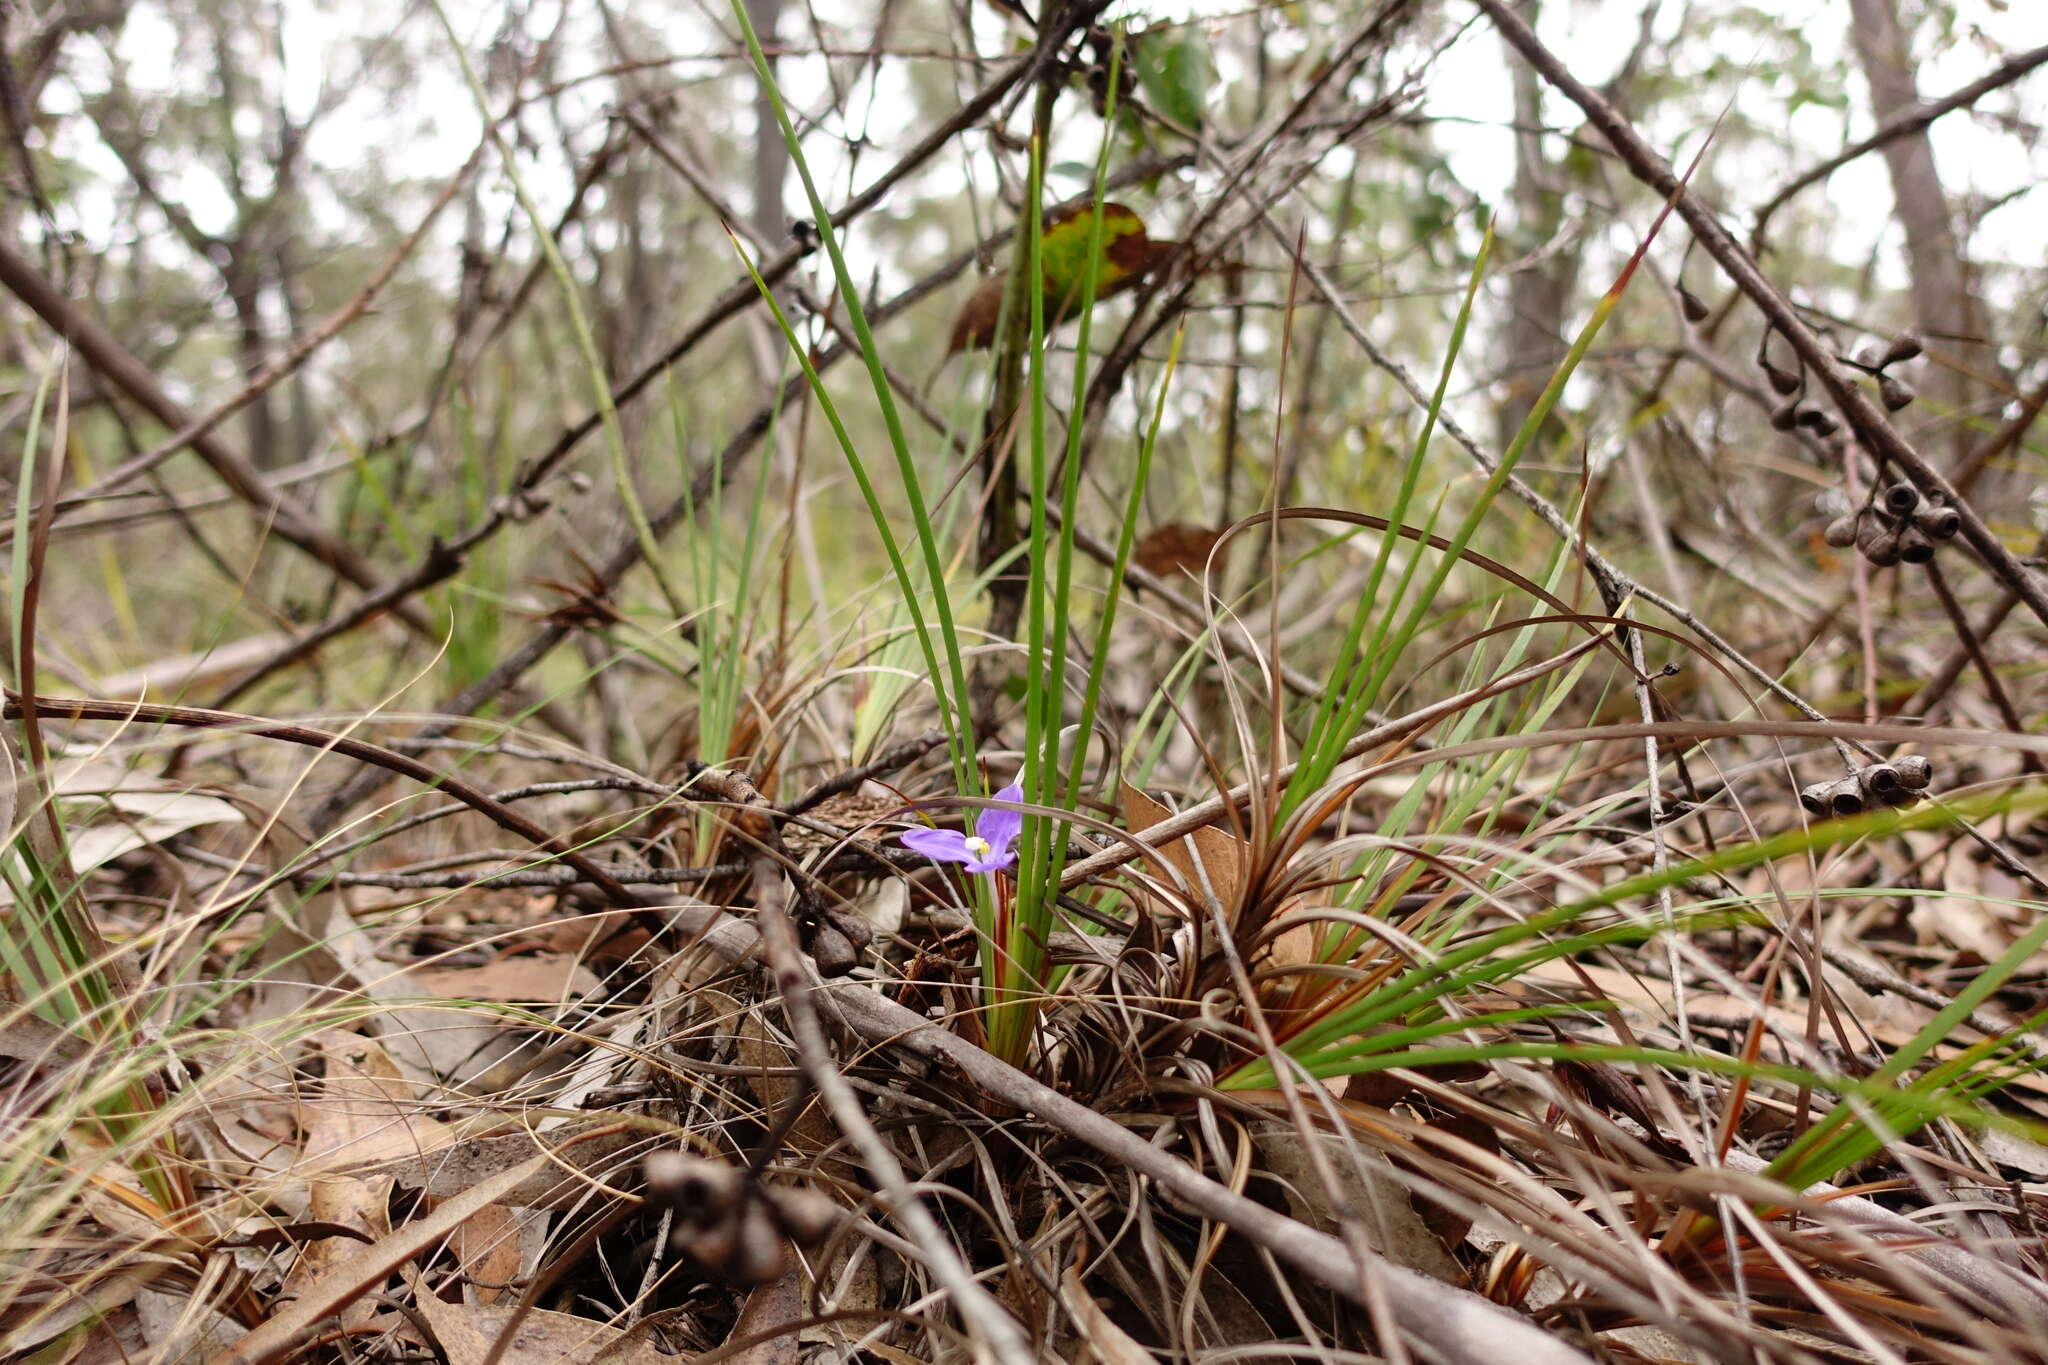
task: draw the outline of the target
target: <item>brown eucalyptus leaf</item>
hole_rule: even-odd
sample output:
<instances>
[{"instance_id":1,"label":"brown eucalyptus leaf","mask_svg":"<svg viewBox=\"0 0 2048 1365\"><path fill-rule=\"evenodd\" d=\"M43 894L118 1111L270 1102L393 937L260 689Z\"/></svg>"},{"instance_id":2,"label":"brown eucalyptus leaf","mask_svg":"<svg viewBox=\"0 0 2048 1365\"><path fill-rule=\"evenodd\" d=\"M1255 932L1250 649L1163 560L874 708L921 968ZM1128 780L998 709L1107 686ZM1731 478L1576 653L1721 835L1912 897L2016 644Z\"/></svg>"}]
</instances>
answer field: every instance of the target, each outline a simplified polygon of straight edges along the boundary
<instances>
[{"instance_id":1,"label":"brown eucalyptus leaf","mask_svg":"<svg viewBox=\"0 0 2048 1365\"><path fill-rule=\"evenodd\" d=\"M1252 1125L1264 1167L1282 1181L1288 1205L1298 1219L1323 1231L1335 1230L1341 1215L1357 1220L1371 1246L1396 1263L1450 1284L1463 1284L1465 1274L1440 1237L1428 1225L1410 1200L1409 1189L1385 1156L1358 1143L1320 1132L1308 1140L1291 1124L1276 1120ZM1324 1185L1306 1144L1310 1139L1318 1142L1336 1188Z\"/></svg>"},{"instance_id":2,"label":"brown eucalyptus leaf","mask_svg":"<svg viewBox=\"0 0 2048 1365\"><path fill-rule=\"evenodd\" d=\"M551 1157L540 1153L453 1198L379 1239L375 1244L358 1248L310 1291L276 1310L239 1342L212 1357L209 1365L265 1365L284 1358L292 1349L315 1334L324 1321L381 1284L402 1265L437 1244L481 1210L503 1199L523 1182L546 1174ZM505 1309L477 1309L469 1311L510 1311Z\"/></svg>"},{"instance_id":3,"label":"brown eucalyptus leaf","mask_svg":"<svg viewBox=\"0 0 2048 1365\"><path fill-rule=\"evenodd\" d=\"M797 1365L801 1347L799 1327L804 1318L800 1271L793 1268L775 1279L756 1286L750 1292L732 1331L733 1340L746 1340L767 1334L763 1339L741 1349L731 1357L733 1365Z\"/></svg>"},{"instance_id":4,"label":"brown eucalyptus leaf","mask_svg":"<svg viewBox=\"0 0 2048 1365\"><path fill-rule=\"evenodd\" d=\"M1203 826L1159 849L1163 857L1186 876L1193 887L1210 889L1226 907L1233 906L1242 886L1249 853L1248 846L1231 833L1213 826ZM1126 828L1135 835L1168 819L1174 813L1126 781L1121 788L1121 802Z\"/></svg>"},{"instance_id":5,"label":"brown eucalyptus leaf","mask_svg":"<svg viewBox=\"0 0 2048 1365\"><path fill-rule=\"evenodd\" d=\"M414 1091L385 1050L374 1040L339 1030L328 1030L316 1039L327 1070L318 1090L301 1105L308 1125L300 1166L307 1171L330 1171L336 1166L427 1151L448 1141L437 1122L416 1111ZM309 1175L307 1220L350 1227L369 1240L390 1230L386 1208L393 1183L388 1176ZM284 1279L287 1293L307 1294L360 1248L356 1238L324 1237L306 1242ZM377 1313L374 1302L351 1303L342 1314L344 1325L359 1326Z\"/></svg>"},{"instance_id":6,"label":"brown eucalyptus leaf","mask_svg":"<svg viewBox=\"0 0 2048 1365\"><path fill-rule=\"evenodd\" d=\"M501 1365L583 1365L600 1357L623 1365L675 1365L676 1358L661 1354L649 1340L633 1340L638 1334L577 1315L532 1309L521 1318L499 1358ZM416 1286L415 1301L451 1365L483 1365L517 1309L515 1305L456 1305L437 1298L414 1276L409 1276Z\"/></svg>"},{"instance_id":7,"label":"brown eucalyptus leaf","mask_svg":"<svg viewBox=\"0 0 2048 1365\"><path fill-rule=\"evenodd\" d=\"M1218 530L1179 522L1160 524L1140 539L1133 551L1133 562L1173 584L1183 573L1199 582L1208 567L1211 553L1222 535Z\"/></svg>"}]
</instances>

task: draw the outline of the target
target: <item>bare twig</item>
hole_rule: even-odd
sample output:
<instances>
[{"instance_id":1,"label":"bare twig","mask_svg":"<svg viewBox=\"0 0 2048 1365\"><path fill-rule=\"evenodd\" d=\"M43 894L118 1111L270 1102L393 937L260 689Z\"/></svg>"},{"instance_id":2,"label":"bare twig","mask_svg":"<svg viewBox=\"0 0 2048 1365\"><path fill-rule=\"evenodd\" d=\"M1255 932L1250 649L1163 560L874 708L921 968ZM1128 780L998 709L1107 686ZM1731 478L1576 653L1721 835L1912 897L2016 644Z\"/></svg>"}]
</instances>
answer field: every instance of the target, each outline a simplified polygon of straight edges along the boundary
<instances>
[{"instance_id":1,"label":"bare twig","mask_svg":"<svg viewBox=\"0 0 2048 1365\"><path fill-rule=\"evenodd\" d=\"M77 349L94 368L167 427L180 432L199 426L164 390L154 374L8 243L0 240L0 285L4 285ZM384 587L370 563L353 547L320 524L307 509L272 487L256 467L208 431L188 438L193 449L240 498L269 519L277 534L348 582L375 593ZM432 636L424 617L402 606L396 610L416 630Z\"/></svg>"},{"instance_id":2,"label":"bare twig","mask_svg":"<svg viewBox=\"0 0 2048 1365\"><path fill-rule=\"evenodd\" d=\"M1607 101L1576 78L1505 0L1475 0L1507 40L1543 77L1587 114L1634 176L1670 200L1708 252L1786 341L1844 416L1857 437L1884 464L1896 465L1923 494L1954 506L1961 519L1960 537L1981 557L1988 569L2048 626L2048 586L2035 571L2020 562L1946 478L1897 432L1872 397L1854 382L1851 375L1712 212L1680 180L1672 168Z\"/></svg>"},{"instance_id":3,"label":"bare twig","mask_svg":"<svg viewBox=\"0 0 2048 1365\"><path fill-rule=\"evenodd\" d=\"M1825 180L1844 165L1899 138L1922 131L1947 113L1969 106L1987 94L2008 85L2048 61L2048 45L2013 56L1983 76L1939 100L1932 101L1888 119L1872 133L1812 167L1784 186L1757 210L1749 250L1759 255L1765 248L1765 231L1770 218L1798 193Z\"/></svg>"},{"instance_id":4,"label":"bare twig","mask_svg":"<svg viewBox=\"0 0 2048 1365\"><path fill-rule=\"evenodd\" d=\"M621 908L639 908L644 902L597 864L537 824L467 783L393 750L350 736L301 725L276 723L232 712L134 702L38 697L32 700L33 713L42 720L103 721L124 724L164 725L230 731L330 751L412 779L443 792L565 862ZM10 690L5 702L5 718L18 720L24 714L22 699Z\"/></svg>"}]
</instances>

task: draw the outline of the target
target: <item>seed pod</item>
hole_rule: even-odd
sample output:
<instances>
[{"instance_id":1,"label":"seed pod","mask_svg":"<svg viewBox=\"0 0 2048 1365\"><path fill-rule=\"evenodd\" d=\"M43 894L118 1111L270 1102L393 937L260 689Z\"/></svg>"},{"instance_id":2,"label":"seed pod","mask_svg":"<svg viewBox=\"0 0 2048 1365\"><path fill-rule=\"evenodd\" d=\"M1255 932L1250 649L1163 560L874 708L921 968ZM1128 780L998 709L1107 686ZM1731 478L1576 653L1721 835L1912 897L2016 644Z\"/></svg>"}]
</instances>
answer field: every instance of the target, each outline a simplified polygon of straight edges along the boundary
<instances>
[{"instance_id":1,"label":"seed pod","mask_svg":"<svg viewBox=\"0 0 2048 1365\"><path fill-rule=\"evenodd\" d=\"M1925 564L1933 559L1935 552L1933 543L1917 525L1907 524L1895 530L1901 561L1912 564Z\"/></svg>"},{"instance_id":2,"label":"seed pod","mask_svg":"<svg viewBox=\"0 0 2048 1365\"><path fill-rule=\"evenodd\" d=\"M1886 511L1895 517L1909 516L1922 505L1921 494L1910 484L1896 481L1883 489L1880 498Z\"/></svg>"},{"instance_id":3,"label":"seed pod","mask_svg":"<svg viewBox=\"0 0 2048 1365\"><path fill-rule=\"evenodd\" d=\"M1851 363L1859 368L1873 372L1880 368L1883 362L1880 353L1876 347L1867 345L1857 351Z\"/></svg>"},{"instance_id":4,"label":"seed pod","mask_svg":"<svg viewBox=\"0 0 2048 1365\"><path fill-rule=\"evenodd\" d=\"M745 1178L743 1171L725 1163L692 1156L682 1152L669 1151L650 1154L643 1166L649 1198L672 1207L680 1220L701 1225L717 1221L734 1207L744 1192Z\"/></svg>"},{"instance_id":5,"label":"seed pod","mask_svg":"<svg viewBox=\"0 0 2048 1365\"><path fill-rule=\"evenodd\" d=\"M769 1283L780 1278L789 1266L789 1249L762 1199L751 1199L737 1219L737 1237L728 1271L729 1277L737 1284L756 1286Z\"/></svg>"},{"instance_id":6,"label":"seed pod","mask_svg":"<svg viewBox=\"0 0 2048 1365\"><path fill-rule=\"evenodd\" d=\"M1866 797L1862 786L1856 775L1850 775L1836 781L1827 786L1824 798L1829 811L1836 816L1847 816L1861 813L1866 807Z\"/></svg>"},{"instance_id":7,"label":"seed pod","mask_svg":"<svg viewBox=\"0 0 2048 1365\"><path fill-rule=\"evenodd\" d=\"M1807 407L1798 412L1796 418L1797 423L1822 436L1832 434L1837 428L1836 420L1824 410L1817 407Z\"/></svg>"},{"instance_id":8,"label":"seed pod","mask_svg":"<svg viewBox=\"0 0 2048 1365\"><path fill-rule=\"evenodd\" d=\"M1910 331L1900 333L1893 338L1879 362L1880 367L1913 359L1921 355L1924 349L1923 344L1916 334Z\"/></svg>"},{"instance_id":9,"label":"seed pod","mask_svg":"<svg viewBox=\"0 0 2048 1365\"><path fill-rule=\"evenodd\" d=\"M1919 793L1908 789L1903 789L1885 798L1884 804L1896 808L1906 808L1917 804L1923 799Z\"/></svg>"},{"instance_id":10,"label":"seed pod","mask_svg":"<svg viewBox=\"0 0 2048 1365\"><path fill-rule=\"evenodd\" d=\"M1797 374L1783 370L1767 359L1761 359L1759 363L1766 374L1771 388L1782 397L1798 393L1802 386L1800 378Z\"/></svg>"},{"instance_id":11,"label":"seed pod","mask_svg":"<svg viewBox=\"0 0 2048 1365\"><path fill-rule=\"evenodd\" d=\"M1901 782L1907 789L1917 791L1926 789L1931 780L1931 763L1924 754L1908 754L1892 760L1890 765L1898 772Z\"/></svg>"},{"instance_id":12,"label":"seed pod","mask_svg":"<svg viewBox=\"0 0 2048 1365\"><path fill-rule=\"evenodd\" d=\"M1874 763L1859 770L1857 774L1866 793L1877 800L1888 801L1907 790L1897 769L1889 763Z\"/></svg>"},{"instance_id":13,"label":"seed pod","mask_svg":"<svg viewBox=\"0 0 2048 1365\"><path fill-rule=\"evenodd\" d=\"M832 1199L814 1190L784 1186L768 1189L767 1195L778 1224L793 1242L808 1248L822 1244L842 1219L842 1209Z\"/></svg>"},{"instance_id":14,"label":"seed pod","mask_svg":"<svg viewBox=\"0 0 2048 1365\"><path fill-rule=\"evenodd\" d=\"M1792 396L1771 411L1769 423L1773 429L1782 432L1790 432L1796 424L1799 416L1798 399Z\"/></svg>"},{"instance_id":15,"label":"seed pod","mask_svg":"<svg viewBox=\"0 0 2048 1365\"><path fill-rule=\"evenodd\" d=\"M1824 533L1824 540L1830 546L1836 548L1846 548L1856 543L1859 517L1855 514L1846 514L1828 523Z\"/></svg>"},{"instance_id":16,"label":"seed pod","mask_svg":"<svg viewBox=\"0 0 2048 1365\"><path fill-rule=\"evenodd\" d=\"M1684 317L1690 322L1696 324L1704 321L1709 317L1711 311L1707 305L1681 283L1677 288Z\"/></svg>"},{"instance_id":17,"label":"seed pod","mask_svg":"<svg viewBox=\"0 0 2048 1365\"><path fill-rule=\"evenodd\" d=\"M1887 374L1880 374L1878 386L1881 400L1888 411L1895 412L1902 410L1914 402L1917 395L1910 385Z\"/></svg>"},{"instance_id":18,"label":"seed pod","mask_svg":"<svg viewBox=\"0 0 2048 1365\"><path fill-rule=\"evenodd\" d=\"M1880 567L1889 567L1896 564L1900 557L1899 535L1897 529L1888 529L1876 518L1866 518L1859 528L1857 545L1868 561Z\"/></svg>"},{"instance_id":19,"label":"seed pod","mask_svg":"<svg viewBox=\"0 0 2048 1365\"><path fill-rule=\"evenodd\" d=\"M1825 815L1829 808L1829 794L1834 784L1831 780L1808 784L1799 791L1799 798L1802 806L1810 815Z\"/></svg>"},{"instance_id":20,"label":"seed pod","mask_svg":"<svg viewBox=\"0 0 2048 1365\"><path fill-rule=\"evenodd\" d=\"M726 1276L738 1246L739 1219L729 1216L718 1220L707 1227L696 1227L678 1222L671 1236L671 1244L676 1250L685 1254L716 1275Z\"/></svg>"},{"instance_id":21,"label":"seed pod","mask_svg":"<svg viewBox=\"0 0 2048 1365\"><path fill-rule=\"evenodd\" d=\"M1950 540L1957 534L1960 524L1960 514L1956 508L1949 506L1926 506L1915 512L1913 519L1917 528L1933 540Z\"/></svg>"}]
</instances>

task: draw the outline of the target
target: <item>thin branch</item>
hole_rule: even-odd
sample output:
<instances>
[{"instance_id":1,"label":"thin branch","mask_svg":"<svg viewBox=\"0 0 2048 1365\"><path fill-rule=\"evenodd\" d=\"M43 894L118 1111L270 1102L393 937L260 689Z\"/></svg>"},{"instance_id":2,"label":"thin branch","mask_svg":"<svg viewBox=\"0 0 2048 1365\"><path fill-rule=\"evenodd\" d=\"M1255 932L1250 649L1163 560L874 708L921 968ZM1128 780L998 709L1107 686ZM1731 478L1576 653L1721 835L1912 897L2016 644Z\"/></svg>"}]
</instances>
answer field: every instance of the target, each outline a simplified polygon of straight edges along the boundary
<instances>
[{"instance_id":1,"label":"thin branch","mask_svg":"<svg viewBox=\"0 0 2048 1365\"><path fill-rule=\"evenodd\" d=\"M169 429L183 431L196 425L185 410L163 389L155 374L58 288L9 243L0 240L0 282L74 347L97 371ZM366 591L377 592L385 587L372 566L356 549L320 524L307 509L272 486L256 467L209 432L190 437L190 445L238 497L265 516L276 533L340 577ZM412 628L432 638L434 634L421 614L401 606L398 613Z\"/></svg>"},{"instance_id":2,"label":"thin branch","mask_svg":"<svg viewBox=\"0 0 2048 1365\"><path fill-rule=\"evenodd\" d=\"M42 720L86 721L175 726L229 731L330 751L403 776L443 792L565 862L621 908L640 908L644 902L589 858L511 808L457 778L377 744L309 726L276 723L234 712L134 702L39 697L32 699L33 714ZM22 699L10 689L6 696L5 719L21 719L24 712Z\"/></svg>"},{"instance_id":3,"label":"thin branch","mask_svg":"<svg viewBox=\"0 0 2048 1365\"><path fill-rule=\"evenodd\" d=\"M1896 465L1923 495L1954 506L1961 517L1960 537L1976 551L1990 571L2048 626L2048 583L2017 558L1946 478L1899 434L1868 392L1858 386L1830 349L1810 330L1800 312L1768 278L1712 212L1682 183L1672 168L1605 99L1574 77L1505 0L1474 0L1516 50L1551 84L1581 108L1635 177L1671 201L1701 244L1786 341L1842 413L1852 431L1882 464Z\"/></svg>"},{"instance_id":4,"label":"thin branch","mask_svg":"<svg viewBox=\"0 0 2048 1365\"><path fill-rule=\"evenodd\" d=\"M1750 252L1760 255L1766 247L1765 232L1769 219L1798 193L1824 180L1846 164L1901 137L1918 133L1946 114L1973 104L1985 95L2010 84L2048 61L2048 44L2017 55L1971 83L1940 99L1900 113L1880 125L1874 132L1814 166L1783 187L1757 210L1750 240Z\"/></svg>"}]
</instances>

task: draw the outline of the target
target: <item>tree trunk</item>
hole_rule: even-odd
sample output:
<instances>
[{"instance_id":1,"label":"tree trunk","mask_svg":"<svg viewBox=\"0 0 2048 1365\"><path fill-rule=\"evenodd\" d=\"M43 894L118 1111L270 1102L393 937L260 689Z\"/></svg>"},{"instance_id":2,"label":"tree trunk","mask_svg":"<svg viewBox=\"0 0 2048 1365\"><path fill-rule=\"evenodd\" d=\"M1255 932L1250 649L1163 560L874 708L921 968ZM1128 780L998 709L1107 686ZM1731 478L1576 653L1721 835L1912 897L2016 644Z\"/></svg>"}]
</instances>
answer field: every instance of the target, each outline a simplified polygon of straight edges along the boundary
<instances>
[{"instance_id":1,"label":"tree trunk","mask_svg":"<svg viewBox=\"0 0 2048 1365\"><path fill-rule=\"evenodd\" d=\"M222 275L237 318L237 354L243 380L252 380L268 366L270 355L267 332L262 316L261 295L263 284L260 250L241 238L228 244ZM245 408L243 417L250 459L258 469L274 469L287 462L279 442L274 388L257 395Z\"/></svg>"},{"instance_id":2,"label":"tree trunk","mask_svg":"<svg viewBox=\"0 0 2048 1365\"><path fill-rule=\"evenodd\" d=\"M755 101L755 134L752 207L754 224L765 244L779 244L789 229L784 217L783 194L790 157L765 84L757 87ZM772 74L777 60L772 52L779 42L778 27L784 0L746 0L747 13L762 46L769 54L767 63Z\"/></svg>"},{"instance_id":3,"label":"tree trunk","mask_svg":"<svg viewBox=\"0 0 2048 1365\"><path fill-rule=\"evenodd\" d=\"M1568 351L1563 336L1564 318L1577 280L1579 259L1576 244L1564 244L1510 274L1509 313L1504 346L1506 393L1496 413L1496 447L1504 450L1527 419L1551 374ZM1515 101L1516 174L1511 194L1515 215L1510 239L1515 257L1526 257L1553 243L1565 226L1563 168L1545 158L1541 130L1541 83L1526 63L1510 57ZM1539 0L1520 0L1521 15L1533 25Z\"/></svg>"},{"instance_id":4,"label":"tree trunk","mask_svg":"<svg viewBox=\"0 0 2048 1365\"><path fill-rule=\"evenodd\" d=\"M1958 455L1970 446L1970 432L1962 420L1982 394L1963 371L1987 365L1981 309L1974 297L1950 209L1938 175L1928 134L1923 130L1892 139L1882 149L1894 193L1896 213L1905 233L1914 321L1927 342L1932 360L1915 380L1931 417L1946 417ZM1900 21L1895 0L1850 0L1852 41L1870 91L1873 116L1880 123L1920 103L1908 37Z\"/></svg>"}]
</instances>

